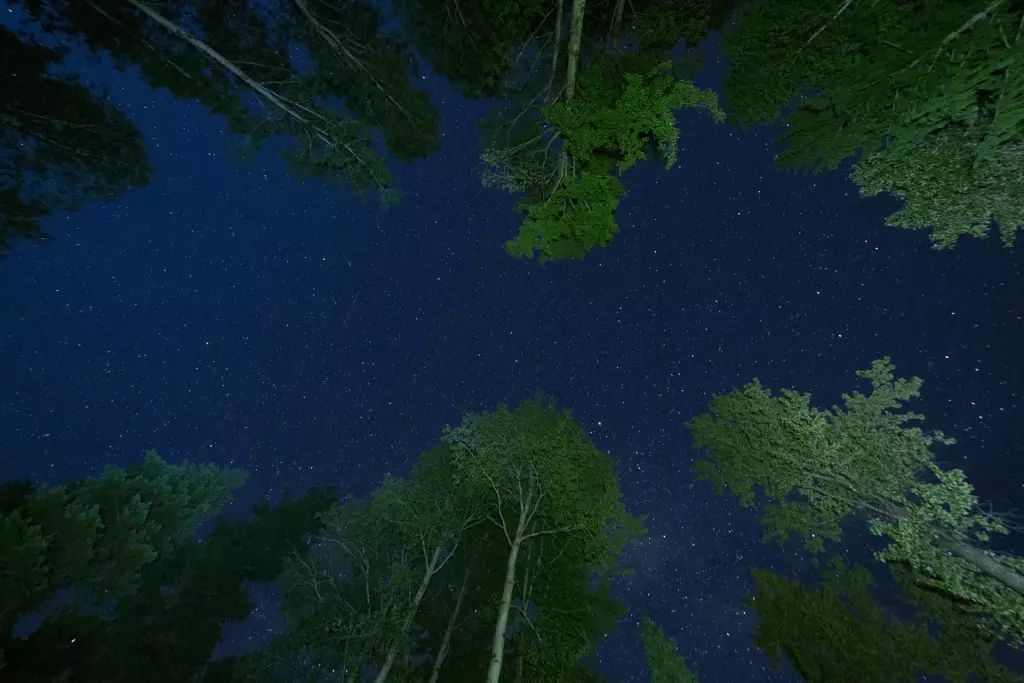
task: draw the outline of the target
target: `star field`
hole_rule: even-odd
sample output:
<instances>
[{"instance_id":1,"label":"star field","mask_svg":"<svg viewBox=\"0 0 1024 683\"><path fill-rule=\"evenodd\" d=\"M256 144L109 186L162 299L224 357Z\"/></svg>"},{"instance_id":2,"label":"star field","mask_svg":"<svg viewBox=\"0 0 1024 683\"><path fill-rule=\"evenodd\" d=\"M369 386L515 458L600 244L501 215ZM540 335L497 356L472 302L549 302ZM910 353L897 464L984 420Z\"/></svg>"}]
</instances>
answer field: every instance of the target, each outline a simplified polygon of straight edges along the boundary
<instances>
[{"instance_id":1,"label":"star field","mask_svg":"<svg viewBox=\"0 0 1024 683\"><path fill-rule=\"evenodd\" d=\"M459 98L434 74L423 79L442 115L443 151L430 159L396 167L404 199L387 213L323 182L291 177L273 145L242 166L227 152L225 123L202 108L149 89L134 76L91 65L88 77L105 84L145 134L156 173L148 189L50 221L51 244L20 246L0 268L0 479L29 476L53 483L94 473L108 463L129 466L151 447L172 461L187 458L247 468L252 475L239 509L258 497L332 481L353 494L368 494L386 474L400 475L462 414L525 398L542 388L571 408L599 446L619 460L625 503L633 514L648 516L649 537L626 558L637 572L617 587L633 613L601 652L601 667L616 680L641 681L646 675L636 633L640 613L649 612L678 644L702 683L798 681L788 664L776 670L750 639L756 616L741 601L751 588L748 565L807 575L809 562L798 546L762 546L755 515L689 475L695 454L685 425L712 397L757 377L769 387L808 390L822 406L859 387L853 372L888 354L901 375L924 378L923 398L912 407L960 443L939 453L939 460L965 470L983 498L1006 510L1024 503L1021 405L1024 400L1024 279L1020 247L1005 250L996 239L961 243L954 252L932 251L926 235L884 226L894 199L862 199L844 171L805 178L773 170L773 130L742 131L687 112L682 117L679 163L670 170L642 163L624 178L629 194L619 208L620 236L581 262L546 264L512 260L501 249L519 221L511 197L478 185L476 123L490 105ZM262 594L253 621L228 632L236 647L274 625L272 600ZM713 39L702 87L720 85L722 71Z\"/></svg>"}]
</instances>

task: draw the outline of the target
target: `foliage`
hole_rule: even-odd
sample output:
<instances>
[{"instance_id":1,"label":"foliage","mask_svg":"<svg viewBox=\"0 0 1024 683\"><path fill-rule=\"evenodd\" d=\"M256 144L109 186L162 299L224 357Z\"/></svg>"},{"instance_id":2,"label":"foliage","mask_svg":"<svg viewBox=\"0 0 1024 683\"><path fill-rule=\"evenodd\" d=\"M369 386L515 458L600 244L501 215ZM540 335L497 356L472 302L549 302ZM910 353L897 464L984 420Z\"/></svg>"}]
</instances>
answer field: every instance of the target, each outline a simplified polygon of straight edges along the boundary
<instances>
[{"instance_id":1,"label":"foliage","mask_svg":"<svg viewBox=\"0 0 1024 683\"><path fill-rule=\"evenodd\" d=\"M865 171L855 171L855 180L868 182L864 194L891 189L909 201L907 210L889 218L891 224L915 228L934 223L936 245L950 246L959 234L981 235L990 216L1011 221L1000 226L1005 242L1018 229L1021 209L1014 200L1024 112L1024 73L1013 65L1024 63L1024 10L1019 3L985 0L963 3L950 0L918 0L896 3L816 3L805 0L775 0L743 8L734 31L726 36L725 51L732 64L726 80L726 100L731 117L742 124L782 120L787 124L777 162L784 168L815 170L835 168L860 154L872 160ZM935 179L951 195L928 207L935 194L925 187ZM870 156L884 148L887 157ZM793 100L797 104L790 114L785 113Z\"/></svg>"},{"instance_id":2,"label":"foliage","mask_svg":"<svg viewBox=\"0 0 1024 683\"><path fill-rule=\"evenodd\" d=\"M998 146L991 155L979 164L974 163L983 140L981 131L951 126L930 136L918 146L899 157L883 152L871 154L855 166L852 176L864 196L886 192L904 201L904 208L888 217L887 224L908 229L932 228L931 240L936 248L951 248L963 234L984 239L990 232L991 222L997 223L1004 243L1011 247L1017 231L1024 226L1024 153L1024 140L1016 140Z\"/></svg>"},{"instance_id":3,"label":"foliage","mask_svg":"<svg viewBox=\"0 0 1024 683\"><path fill-rule=\"evenodd\" d=\"M271 137L282 135L292 139L286 155L293 169L303 175L320 176L352 188L356 193L376 195L386 205L398 197L385 158L373 148L373 136L380 131L390 151L403 160L426 155L437 149L437 116L425 93L410 86L414 66L404 42L380 31L381 15L371 4L355 0L337 5L315 4L315 13L304 0L276 8L251 0L186 2L175 0L156 6L137 0L122 3L107 0L85 3L69 0L20 0L46 30L66 38L81 38L92 51L109 53L118 68L138 67L144 80L154 88L166 88L177 97L196 100L227 119L229 130L240 138L242 154L248 155ZM304 52L315 61L292 58Z\"/></svg>"},{"instance_id":4,"label":"foliage","mask_svg":"<svg viewBox=\"0 0 1024 683\"><path fill-rule=\"evenodd\" d=\"M723 118L714 93L673 77L670 62L657 63L642 75L624 70L640 60L618 59L599 63L581 75L578 94L571 104L557 101L544 115L544 120L563 141L561 156L552 163L546 147L521 143L507 149L493 148L482 157L493 165L484 176L484 184L496 184L510 191L527 191L531 196L518 207L527 214L516 238L506 243L506 250L515 257L532 257L539 252L541 261L568 258L583 258L592 248L609 244L618 230L614 214L624 190L620 180L611 174L610 165L616 164L618 175L646 156L646 148L654 144L668 168L676 162L678 133L674 112L681 107L707 107L717 121ZM545 189L554 180L554 190Z\"/></svg>"},{"instance_id":5,"label":"foliage","mask_svg":"<svg viewBox=\"0 0 1024 683\"><path fill-rule=\"evenodd\" d=\"M518 649L529 653L521 660L523 675L553 675L583 658L602 634L600 614L613 623L615 605L607 595L607 581L621 571L618 566L625 545L645 531L640 521L629 516L621 502L614 462L595 447L568 411L557 411L554 401L539 396L510 410L503 405L491 413L467 414L457 428L446 428L443 441L451 446L455 464L454 486L463 487L486 504L486 520L499 530L509 549L504 584L494 623L494 646L487 680L495 682L502 665L507 619L515 604ZM532 642L522 630L528 628L535 638Z\"/></svg>"},{"instance_id":6,"label":"foliage","mask_svg":"<svg viewBox=\"0 0 1024 683\"><path fill-rule=\"evenodd\" d=\"M54 74L51 70L63 59L64 53L41 45L0 25L0 55L5 66L0 76L0 142L3 165L0 171L0 257L8 253L17 239L46 240L41 221L58 210L75 210L86 201L108 200L148 184L152 171L143 146L141 133L103 92L85 86L72 76Z\"/></svg>"},{"instance_id":7,"label":"foliage","mask_svg":"<svg viewBox=\"0 0 1024 683\"><path fill-rule=\"evenodd\" d=\"M519 46L516 59L507 66L496 113L483 120L482 184L526 196L517 208L527 214L516 238L506 242L506 251L517 258L539 255L541 260L583 257L592 248L609 244L618 229L613 216L623 189L610 172L615 166L620 174L649 153L648 147L656 146L669 167L675 162L678 134L674 112L685 106L706 107L718 121L724 118L713 92L701 90L677 76L698 62L692 58L673 65L667 52L680 40L679 30L695 39L705 33L714 15L717 21L728 14L729 0L691 3L670 8L659 0L638 0L636 4L620 2L572 3L571 10L556 2L553 28L547 14ZM620 52L612 49L621 37L640 44L639 51ZM654 19L661 10L669 10L665 16ZM448 10L460 4L445 2Z\"/></svg>"},{"instance_id":8,"label":"foliage","mask_svg":"<svg viewBox=\"0 0 1024 683\"><path fill-rule=\"evenodd\" d=\"M538 252L541 262L569 258L583 258L592 248L609 244L618 229L614 216L615 210L624 191L622 184L616 177L608 173L584 171L578 178L566 181L547 199L521 205L527 215L516 237L506 243L506 250L511 256L531 258Z\"/></svg>"},{"instance_id":9,"label":"foliage","mask_svg":"<svg viewBox=\"0 0 1024 683\"><path fill-rule=\"evenodd\" d=\"M427 157L439 150L438 128L439 116L430 101L429 93L412 87L412 80L417 76L416 65L408 45L395 34L382 32L383 17L380 10L371 3L350 1L342 3L303 3L305 21L294 28L294 37L306 44L317 63L317 89L325 98L336 97L345 103L345 110L363 125L371 126L382 134L386 148L397 158L404 161Z\"/></svg>"},{"instance_id":10,"label":"foliage","mask_svg":"<svg viewBox=\"0 0 1024 683\"><path fill-rule=\"evenodd\" d=\"M1010 530L997 518L980 512L977 498L961 470L943 470L931 464L930 469L936 483L919 483L913 486L905 505L905 513L893 520L871 519L872 534L889 537L893 542L875 557L886 563L903 563L916 573L920 585L950 596L966 611L983 616L975 625L993 637L1005 638L1019 645L1024 641L1024 601L1020 593L982 568L989 562L1019 575L1024 574L1024 559L978 549L971 554L953 551L946 539L961 539L986 544L993 534L1007 534Z\"/></svg>"},{"instance_id":11,"label":"foliage","mask_svg":"<svg viewBox=\"0 0 1024 683\"><path fill-rule=\"evenodd\" d=\"M460 93L467 97L493 97L501 91L510 70L514 68L529 37L554 27L553 3L548 0L479 0L472 2L461 0L401 0L396 7L403 19L406 31L412 36L418 51L437 73L449 80Z\"/></svg>"},{"instance_id":12,"label":"foliage","mask_svg":"<svg viewBox=\"0 0 1024 683\"><path fill-rule=\"evenodd\" d=\"M72 673L76 682L192 682L204 669L221 639L224 622L246 620L254 606L247 589L248 582L271 581L280 573L284 556L305 551L305 536L317 530L316 514L330 503L336 494L331 489L313 489L299 499L287 498L275 507L263 502L255 506L252 520L231 523L222 518L207 538L185 542L172 553L157 558L142 571L139 589L107 613L64 613L48 621L8 652L11 665L6 673L12 681L50 680L61 672Z\"/></svg>"},{"instance_id":13,"label":"foliage","mask_svg":"<svg viewBox=\"0 0 1024 683\"><path fill-rule=\"evenodd\" d=\"M610 68L605 62L596 65L581 76L578 97L570 104L555 102L547 116L548 120L561 131L567 149L577 163L585 166L599 153L610 151L616 160L620 174L645 157L644 148L648 143L656 143L668 169L676 162L678 132L675 119L675 111L684 107L699 107L708 109L716 121L724 121L724 114L717 106L717 97L713 91L699 89L690 82L674 79L671 62L661 62L644 75L633 73L622 74L615 103L608 107L602 91L608 87L607 81L615 76L606 73Z\"/></svg>"},{"instance_id":14,"label":"foliage","mask_svg":"<svg viewBox=\"0 0 1024 683\"><path fill-rule=\"evenodd\" d=\"M508 491L502 504L525 505L524 496L533 490L535 511L530 521L539 529L550 528L566 533L575 552L580 552L599 577L617 573L617 563L626 544L645 531L640 521L630 516L621 503L614 461L596 448L569 411L558 410L553 399L538 396L520 403L514 410L502 405L492 412L465 415L460 426L446 428L443 441L451 446L456 468L455 483L495 504L494 494ZM492 522L499 513L496 509L490 518Z\"/></svg>"},{"instance_id":15,"label":"foliage","mask_svg":"<svg viewBox=\"0 0 1024 683\"><path fill-rule=\"evenodd\" d=\"M726 484L743 505L753 505L755 483L764 491L766 536L784 541L792 531L800 535L809 551L822 551L824 539L840 539L840 521L856 511L868 515L875 533L887 535L891 545L877 557L882 560L906 562L917 571L918 580L984 616L977 624L1014 644L1024 639L1024 579L1019 558L999 554L984 547L990 533L1006 529L985 519L958 471L941 471L934 463L931 445L954 443L939 432L927 433L907 423L924 419L921 415L902 411L903 402L918 395L922 380L894 379L892 363L887 358L856 374L872 381L872 393L844 395L845 407L822 411L810 406L810 396L786 389L777 397L755 380L742 389L714 398L708 411L689 423L696 448L705 447L710 457L693 465L698 477L712 482L720 492Z\"/></svg>"},{"instance_id":16,"label":"foliage","mask_svg":"<svg viewBox=\"0 0 1024 683\"><path fill-rule=\"evenodd\" d=\"M650 619L645 617L641 627L641 638L646 654L648 664L651 670L651 683L697 683L697 679L687 666L684 658L678 653L675 641L667 638L661 628Z\"/></svg>"},{"instance_id":17,"label":"foliage","mask_svg":"<svg viewBox=\"0 0 1024 683\"><path fill-rule=\"evenodd\" d=\"M397 541L394 528L381 515L375 514L368 500L352 499L343 504L334 506L323 513L323 530L305 557L290 558L279 580L283 598L283 610L297 639L292 647L298 647L304 658L318 666L344 673L361 670L365 660L380 661L399 628L401 609L415 578L406 565L402 546Z\"/></svg>"},{"instance_id":18,"label":"foliage","mask_svg":"<svg viewBox=\"0 0 1024 683\"><path fill-rule=\"evenodd\" d=\"M846 409L818 410L810 405L810 395L786 389L777 397L755 379L739 390L713 398L708 411L688 423L696 448L707 447L710 460L700 460L693 466L698 478L712 482L720 493L725 484L744 506L754 505L754 485L760 485L770 503L765 506L766 538L775 537L782 543L792 531L803 537L806 548L815 552L823 549L823 538L840 539L839 520L871 500L900 501L921 470L931 462L931 444L952 442L938 433L932 435L904 425L924 418L919 414L899 411L906 400L918 396L921 380L894 380L889 359L874 362L871 369L856 373L872 382L871 394L843 395ZM873 491L872 499L864 500L862 491Z\"/></svg>"},{"instance_id":19,"label":"foliage","mask_svg":"<svg viewBox=\"0 0 1024 683\"><path fill-rule=\"evenodd\" d=\"M21 482L4 484L0 514L0 638L4 650L15 650L22 645L13 638L13 630L28 614L42 613L45 629L67 632L69 624L89 628L123 600L137 594L144 583L146 569L156 561L171 555L188 542L204 520L218 513L245 479L242 471L188 463L170 465L150 451L142 463L126 470L108 466L101 477L81 480L70 485L40 488Z\"/></svg>"},{"instance_id":20,"label":"foliage","mask_svg":"<svg viewBox=\"0 0 1024 683\"><path fill-rule=\"evenodd\" d=\"M940 676L951 683L967 683L971 681L1020 681L1024 679L994 661L991 652L993 644L982 639L976 630L949 628L957 622L916 617L911 620L887 619L870 594L871 576L865 568L847 570L840 559L836 558L821 572L822 582L815 590L806 590L800 583L765 570L752 570L756 586L754 595L746 600L746 604L757 612L758 620L754 638L759 647L778 664L780 651L790 659L803 679L811 683L854 680L864 683L917 683L923 675Z\"/></svg>"}]
</instances>

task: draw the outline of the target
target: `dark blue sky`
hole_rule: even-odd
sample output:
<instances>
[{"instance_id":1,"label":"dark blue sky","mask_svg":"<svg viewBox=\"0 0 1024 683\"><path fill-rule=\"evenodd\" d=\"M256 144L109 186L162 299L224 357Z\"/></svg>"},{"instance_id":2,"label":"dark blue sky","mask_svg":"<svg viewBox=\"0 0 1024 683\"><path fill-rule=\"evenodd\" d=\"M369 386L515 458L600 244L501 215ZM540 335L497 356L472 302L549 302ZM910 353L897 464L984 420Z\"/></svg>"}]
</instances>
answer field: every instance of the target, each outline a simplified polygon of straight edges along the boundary
<instances>
[{"instance_id":1,"label":"dark blue sky","mask_svg":"<svg viewBox=\"0 0 1024 683\"><path fill-rule=\"evenodd\" d=\"M740 601L749 589L748 564L806 572L806 558L795 544L783 552L763 545L752 515L689 476L695 454L685 425L712 397L758 376L767 386L807 389L824 405L856 387L854 371L890 354L900 374L925 378L924 397L914 408L961 443L940 453L941 462L966 469L982 497L1004 510L1024 504L1021 350L1024 346L1024 279L1021 247L1008 251L996 240L963 242L954 252L933 251L926 235L883 226L893 199L861 199L844 171L806 178L773 171L771 130L745 132L684 113L679 165L670 171L643 163L624 176L629 193L619 210L620 236L584 261L546 264L511 260L501 248L519 224L512 197L478 185L476 124L489 105L456 97L436 76L422 79L442 114L443 151L431 159L396 168L405 199L387 214L319 181L292 178L273 149L240 167L225 150L225 123L198 106L146 88L136 77L93 68L88 75L114 86L113 94L145 134L156 173L149 189L50 221L51 244L19 246L0 268L0 479L28 476L55 483L93 473L106 464L131 465L150 447L172 461L187 458L245 467L252 473L247 497L331 481L358 495L376 488L386 473L400 474L464 413L520 400L543 388L572 409L599 445L621 461L621 485L630 511L649 516L650 538L629 557L639 573L620 588L636 614L648 610L678 643L703 683L796 680L787 667L777 674L749 638L754 619ZM642 653L629 634L610 640L601 659L622 680L643 680ZM721 84L713 48L705 85Z\"/></svg>"}]
</instances>

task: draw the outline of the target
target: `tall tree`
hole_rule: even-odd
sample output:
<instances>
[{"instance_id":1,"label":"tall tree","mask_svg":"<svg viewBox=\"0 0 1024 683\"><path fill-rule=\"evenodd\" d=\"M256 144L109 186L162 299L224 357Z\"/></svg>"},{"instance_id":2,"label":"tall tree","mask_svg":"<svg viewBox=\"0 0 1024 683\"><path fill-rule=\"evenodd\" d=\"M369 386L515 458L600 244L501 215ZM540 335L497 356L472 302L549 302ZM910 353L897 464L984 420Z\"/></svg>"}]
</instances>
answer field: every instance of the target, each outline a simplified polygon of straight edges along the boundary
<instances>
[{"instance_id":1,"label":"tall tree","mask_svg":"<svg viewBox=\"0 0 1024 683\"><path fill-rule=\"evenodd\" d=\"M147 566L174 553L190 540L202 522L219 512L244 480L244 471L187 463L171 466L151 451L141 464L125 470L109 466L99 478L89 478L64 486L38 488L27 482L10 482L0 490L0 652L16 652L22 645L14 629L29 614L42 614L44 628L53 625L70 638L75 636L75 626L86 626L140 591Z\"/></svg>"},{"instance_id":2,"label":"tall tree","mask_svg":"<svg viewBox=\"0 0 1024 683\"><path fill-rule=\"evenodd\" d=\"M292 562L283 580L286 610L296 632L302 635L301 645L313 660L338 669L357 680L364 667L374 668L376 683L384 683L409 650L415 621L430 586L459 548L463 533L479 521L474 500L452 486L453 464L448 447L438 447L422 455L409 479L388 478L368 501L352 501L332 509L325 516L326 525L311 554Z\"/></svg>"},{"instance_id":3,"label":"tall tree","mask_svg":"<svg viewBox=\"0 0 1024 683\"><path fill-rule=\"evenodd\" d=\"M907 208L889 218L890 224L908 228L932 227L935 248L951 247L961 235L985 236L995 220L1007 246L1024 223L1019 181L1024 130L1024 74L1016 65L1024 62L1024 6L1007 0L914 0L910 2L851 2L820 3L807 0L773 0L743 7L733 32L725 38L725 52L731 63L724 94L731 117L742 124L784 120L787 129L778 141L784 146L777 159L781 167L812 170L836 168L846 160L861 158L852 175L865 195L886 191L906 200ZM790 114L785 112L793 99L797 104Z\"/></svg>"},{"instance_id":4,"label":"tall tree","mask_svg":"<svg viewBox=\"0 0 1024 683\"><path fill-rule=\"evenodd\" d=\"M649 667L651 671L650 683L698 683L696 678L687 666L684 657L678 653L677 646L674 640L667 638L661 628L654 623L649 617L644 617L641 628L641 638Z\"/></svg>"},{"instance_id":5,"label":"tall tree","mask_svg":"<svg viewBox=\"0 0 1024 683\"><path fill-rule=\"evenodd\" d=\"M522 403L513 411L501 405L495 412L467 415L460 426L446 430L444 441L451 445L456 464L456 482L477 496L489 499L487 520L500 531L508 549L503 588L495 615L490 659L487 675L487 683L497 683L501 673L509 619L516 599L523 615L535 623L548 616L544 604L531 601L530 587L545 567L539 557L567 553L579 556L598 577L609 577L617 568L619 556L630 539L644 532L643 526L626 512L620 501L614 462L596 449L569 413L556 410L554 403L540 398Z\"/></svg>"},{"instance_id":6,"label":"tall tree","mask_svg":"<svg viewBox=\"0 0 1024 683\"><path fill-rule=\"evenodd\" d=\"M857 375L871 381L871 393L843 395L845 406L822 411L810 405L810 396L786 389L776 396L757 381L712 400L708 411L688 423L696 448L706 448L708 458L693 465L698 478L712 482L720 493L726 485L745 507L755 504L755 486L761 486L764 496L766 536L784 541L792 531L803 537L805 547L814 552L822 550L824 540L840 538L840 521L856 512L867 516L874 534L888 538L890 544L876 556L882 561L909 565L921 585L941 593L981 618L974 622L980 628L1017 646L1024 644L1024 560L992 549L988 544L991 534L1007 534L1009 529L1000 518L982 510L961 469L944 470L935 464L931 446L954 443L939 432L927 432L909 425L924 416L902 410L904 402L919 395L921 379L894 379L894 367L887 357Z\"/></svg>"},{"instance_id":7,"label":"tall tree","mask_svg":"<svg viewBox=\"0 0 1024 683\"><path fill-rule=\"evenodd\" d=\"M524 46L523 51L531 58L519 73L510 73L510 83L497 113L485 121L482 184L525 195L518 208L527 215L517 237L505 244L511 256L550 259L581 258L594 247L608 245L618 230L614 214L625 189L618 177L652 147L658 148L669 167L675 160L677 132L674 111L684 107L706 107L718 121L722 118L715 95L677 77L663 51L624 54L606 49L605 30L597 40L585 34L586 2L575 0L568 15L568 35L563 49L561 32L563 7L558 3L554 34L539 44ZM550 73L535 67L542 60L551 62ZM563 77L560 55L565 52Z\"/></svg>"},{"instance_id":8,"label":"tall tree","mask_svg":"<svg viewBox=\"0 0 1024 683\"><path fill-rule=\"evenodd\" d=\"M838 557L821 571L821 583L811 591L798 582L764 570L753 570L756 589L746 603L757 614L758 622L754 636L756 644L777 664L783 651L801 676L809 683L856 680L865 683L917 683L924 676L940 676L951 683L967 683L971 680L997 682L1022 681L1024 677L997 663L992 657L993 642L964 622L964 616L953 612L920 615L907 619L885 615L870 593L871 575L865 568L848 569Z\"/></svg>"},{"instance_id":9,"label":"tall tree","mask_svg":"<svg viewBox=\"0 0 1024 683\"><path fill-rule=\"evenodd\" d=\"M80 682L129 683L191 683L201 677L222 637L224 623L246 620L254 608L246 583L273 581L281 571L285 556L305 553L305 537L318 529L317 515L337 497L331 489L313 489L298 499L287 498L274 507L263 501L255 506L251 520L231 522L221 518L206 539L187 541L170 554L160 556L142 570L138 591L107 611L72 614L46 622L8 652L11 666L5 672L5 680L30 682L63 678Z\"/></svg>"},{"instance_id":10,"label":"tall tree","mask_svg":"<svg viewBox=\"0 0 1024 683\"><path fill-rule=\"evenodd\" d=\"M408 561L420 570L415 592L410 595L404 606L399 629L387 648L374 683L384 683L400 650L407 648L413 624L430 583L458 549L465 530L480 522L479 502L465 491L453 488L452 484L456 473L453 456L448 448L438 447L422 455L408 480L389 478L373 497L376 511L394 526L401 538L402 547L407 548L410 556L418 556L418 562Z\"/></svg>"},{"instance_id":11,"label":"tall tree","mask_svg":"<svg viewBox=\"0 0 1024 683\"><path fill-rule=\"evenodd\" d=\"M189 2L178 0L156 6L140 0L121 3L110 0L20 0L45 30L65 36L82 38L91 50L109 52L118 67L137 66L146 82L155 88L166 87L177 97L196 99L214 112L226 116L231 132L241 136L244 150L256 149L268 138L281 134L293 140L286 156L296 172L324 177L352 188L356 193L377 196L385 205L398 197L385 158L373 148L373 135L382 131L390 149L402 160L427 155L436 149L437 117L426 96L409 85L414 65L403 42L382 32L380 14L372 5L358 0L332 5L295 0L278 6L246 0ZM302 47L315 61L292 58L303 52Z\"/></svg>"},{"instance_id":12,"label":"tall tree","mask_svg":"<svg viewBox=\"0 0 1024 683\"><path fill-rule=\"evenodd\" d=\"M556 16L560 16L560 0L479 0L472 2L465 0L400 0L395 6L403 21L406 33L411 35L418 51L437 73L448 79L459 92L468 97L494 97L502 91L508 74L524 59L523 47L534 36L548 34L553 30Z\"/></svg>"},{"instance_id":13,"label":"tall tree","mask_svg":"<svg viewBox=\"0 0 1024 683\"><path fill-rule=\"evenodd\" d=\"M71 75L56 75L50 70L64 58L65 51L41 46L29 37L0 26L0 56L5 67L0 77L0 257L6 255L18 239L43 240L47 238L41 222L56 211L78 209L84 202L113 199L135 188L146 187L153 172L142 143L142 135L121 110L111 103L104 92L85 85Z\"/></svg>"}]
</instances>

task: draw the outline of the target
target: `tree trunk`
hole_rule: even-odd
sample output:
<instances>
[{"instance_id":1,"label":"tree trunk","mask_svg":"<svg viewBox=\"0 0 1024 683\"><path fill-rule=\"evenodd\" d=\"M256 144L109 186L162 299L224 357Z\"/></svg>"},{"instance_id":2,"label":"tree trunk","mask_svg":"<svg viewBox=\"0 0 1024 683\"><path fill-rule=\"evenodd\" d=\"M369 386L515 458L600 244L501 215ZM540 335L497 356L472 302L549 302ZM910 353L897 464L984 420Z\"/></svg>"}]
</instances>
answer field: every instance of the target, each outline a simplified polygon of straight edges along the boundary
<instances>
[{"instance_id":1,"label":"tree trunk","mask_svg":"<svg viewBox=\"0 0 1024 683\"><path fill-rule=\"evenodd\" d=\"M1020 572L990 556L983 550L967 542L948 535L939 530L936 532L938 545L971 564L979 571L997 580L1007 587L1024 597L1024 576ZM895 521L906 518L909 514L906 509L889 501L882 500L877 504L870 505L869 509Z\"/></svg>"},{"instance_id":2,"label":"tree trunk","mask_svg":"<svg viewBox=\"0 0 1024 683\"><path fill-rule=\"evenodd\" d=\"M546 101L551 97L554 84L557 74L560 49L563 18L564 12L564 0L556 0L557 8L556 22L554 36L554 48L552 60L551 75L547 87L548 93L545 100Z\"/></svg>"},{"instance_id":3,"label":"tree trunk","mask_svg":"<svg viewBox=\"0 0 1024 683\"><path fill-rule=\"evenodd\" d=\"M982 550L968 543L946 537L940 537L939 544L956 555L964 559L974 566L981 572L989 575L1020 595L1024 596L1024 576L1012 568L1005 565L997 559L990 556Z\"/></svg>"},{"instance_id":4,"label":"tree trunk","mask_svg":"<svg viewBox=\"0 0 1024 683\"><path fill-rule=\"evenodd\" d=\"M458 596L447 626L443 640L438 652L428 683L437 683L440 671L447 656L450 646L450 642L461 608L462 603L468 584L470 573L470 569L467 568Z\"/></svg>"},{"instance_id":5,"label":"tree trunk","mask_svg":"<svg viewBox=\"0 0 1024 683\"><path fill-rule=\"evenodd\" d=\"M498 683L501 671L505 641L505 636L515 580L515 571L517 566L518 556L523 541L524 529L529 501L529 497L526 504L522 504L518 524L510 548L505 577L505 581L492 641L492 653L488 669L487 683ZM582 5L585 0L574 0L574 7L577 2Z\"/></svg>"},{"instance_id":6,"label":"tree trunk","mask_svg":"<svg viewBox=\"0 0 1024 683\"><path fill-rule=\"evenodd\" d=\"M401 633L407 637L426 591L435 572L441 551L442 546L438 545L425 569L423 577L403 620ZM397 637L389 648L378 674L373 683L384 683L392 668L399 649L399 641Z\"/></svg>"},{"instance_id":7,"label":"tree trunk","mask_svg":"<svg viewBox=\"0 0 1024 683\"><path fill-rule=\"evenodd\" d=\"M620 27L624 9L625 0L617 0L614 12L611 26L609 32L607 44L612 49L617 49L617 35Z\"/></svg>"},{"instance_id":8,"label":"tree trunk","mask_svg":"<svg viewBox=\"0 0 1024 683\"><path fill-rule=\"evenodd\" d=\"M581 43L586 0L573 0L568 49L566 79L566 102L571 104L574 94Z\"/></svg>"}]
</instances>

